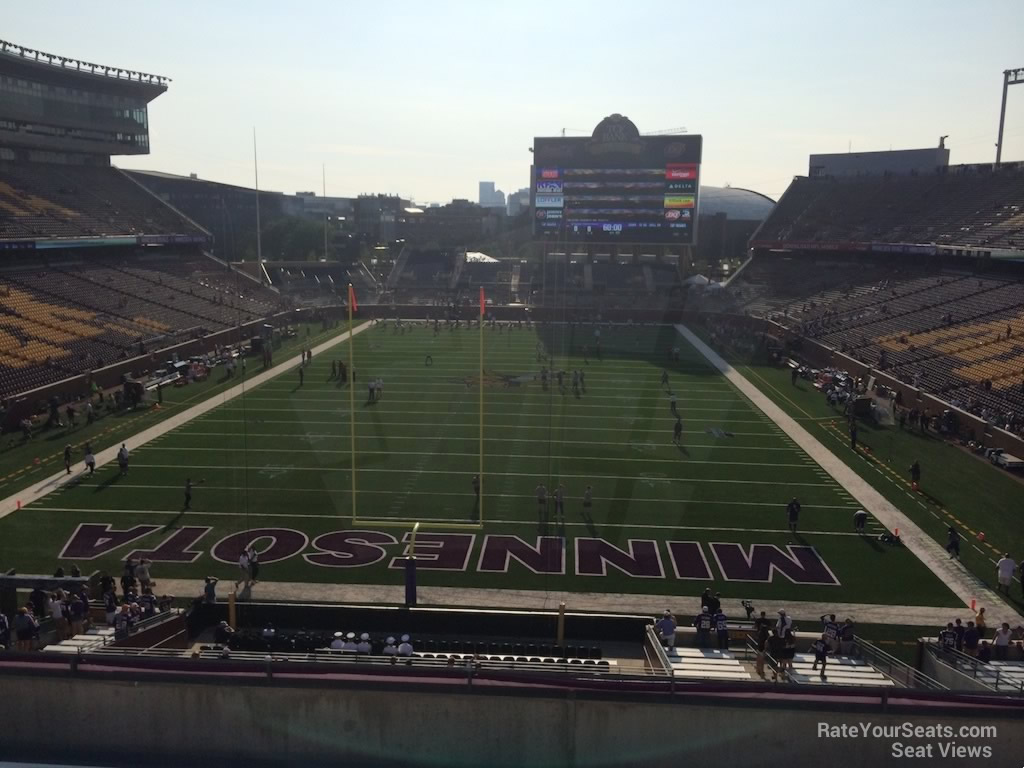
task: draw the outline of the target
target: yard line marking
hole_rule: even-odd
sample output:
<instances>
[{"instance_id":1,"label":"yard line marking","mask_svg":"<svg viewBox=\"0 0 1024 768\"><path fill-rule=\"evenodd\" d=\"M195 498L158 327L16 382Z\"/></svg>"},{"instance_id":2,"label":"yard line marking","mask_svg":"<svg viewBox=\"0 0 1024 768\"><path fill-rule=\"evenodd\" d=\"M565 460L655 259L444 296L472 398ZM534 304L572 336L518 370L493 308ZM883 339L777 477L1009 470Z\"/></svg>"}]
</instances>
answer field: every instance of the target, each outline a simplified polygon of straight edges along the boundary
<instances>
[{"instance_id":1,"label":"yard line marking","mask_svg":"<svg viewBox=\"0 0 1024 768\"><path fill-rule=\"evenodd\" d=\"M633 433L635 429L609 426L591 427L560 425L559 429L566 431L626 432ZM268 419L249 419L249 423L254 422L258 424L288 424L294 426L302 426L302 422L294 420ZM226 419L213 416L204 416L192 422L235 423L244 423L242 419ZM490 428L513 429L520 425L487 420L486 425ZM773 435L761 432L748 432L732 431L730 434L774 439ZM552 427L542 424L535 425L521 425L521 429L528 429L549 431ZM316 420L317 425L332 423L347 424L347 419L341 419L333 422L323 417ZM453 427L478 427L478 420L457 424L452 424ZM425 427L440 426L440 423L426 422L416 422L416 425ZM684 434L706 434L706 430L684 430ZM402 422L411 426L411 422ZM325 412L319 412L325 417ZM183 426L184 430L189 426Z\"/></svg>"},{"instance_id":2,"label":"yard line marking","mask_svg":"<svg viewBox=\"0 0 1024 768\"><path fill-rule=\"evenodd\" d=\"M431 416L435 415L432 411L423 409L398 409L383 407L379 404L364 405L357 407L356 414L369 417L374 413L401 414L411 414ZM330 413L328 408L259 408L247 407L243 410L248 413L302 413L321 414ZM665 421L675 421L667 407L663 409L631 409L606 420L630 420L663 411ZM484 411L485 417L489 415L499 416L513 413L529 416L548 417L552 414L545 410L533 411L524 410L520 407L502 411ZM713 420L719 423L733 423L756 424L764 423L757 419L718 418L714 416ZM560 419L592 419L599 418L592 415L567 413L557 414ZM689 409L690 412L704 412L721 413L722 409ZM453 401L443 400L437 403L451 405ZM228 406L221 406L217 410L229 410ZM596 409L608 410L600 406L592 406ZM472 404L466 403L468 413ZM430 401L416 401L428 405ZM685 414L686 407L678 409ZM229 408L242 409L236 405Z\"/></svg>"},{"instance_id":3,"label":"yard line marking","mask_svg":"<svg viewBox=\"0 0 1024 768\"><path fill-rule=\"evenodd\" d=\"M692 483L717 483L763 485L774 485L831 488L830 484L822 483L794 482L787 481L783 482L752 480L674 477L670 478L642 476L620 476L601 474L601 480L625 480L643 482ZM263 469L283 469L300 472L351 472L350 467L281 467L274 464ZM196 465L195 469L226 470L242 470L247 468L243 465ZM465 472L448 470L422 470L420 474L436 474L453 476L472 475L472 471ZM165 469L171 468L181 470L182 464L140 464L132 464L133 467ZM358 472L394 473L412 471L399 469L360 468ZM521 473L489 472L491 476L509 474L537 479L539 473ZM559 473L561 478L574 478L593 479L591 475ZM256 466L248 469L257 470Z\"/></svg>"},{"instance_id":4,"label":"yard line marking","mask_svg":"<svg viewBox=\"0 0 1024 768\"><path fill-rule=\"evenodd\" d=\"M749 528L738 528L732 527L613 523L599 523L595 521L592 525L597 528L679 530L745 533L771 533L791 537L789 529ZM189 515L231 517L281 517L340 520L351 520L351 515L337 515L302 513L256 512L218 512L197 510L184 513L183 520ZM129 510L111 509L103 512L143 515L175 515L180 512L180 508L164 510L136 509ZM822 531L801 530L800 536L822 536L863 537L854 532ZM488 524L536 527L536 520L497 520L487 519ZM431 522L439 524L465 522L467 518L418 518L421 525L428 528ZM95 510L75 508L33 506L35 510L61 512L90 512ZM565 527L589 527L588 522L564 522ZM552 522L549 527L556 530L561 524ZM386 516L374 519L387 520Z\"/></svg>"},{"instance_id":5,"label":"yard line marking","mask_svg":"<svg viewBox=\"0 0 1024 768\"><path fill-rule=\"evenodd\" d=\"M607 497L594 495L593 501L620 502L624 501L646 504L669 504L677 506L681 504L692 504L696 506L713 505L768 507L778 510L784 506L777 502L759 502L722 499L691 501L675 499L639 497ZM350 488L331 489L319 488L290 488L261 488L259 492L305 493L332 495L341 494L350 495ZM131 484L118 482L105 488L104 493L119 489L136 489L181 491L181 484L167 485L143 484ZM856 512L857 506L826 504L804 504L803 509L822 510L839 510L845 513ZM417 492L417 496L450 496L468 498L468 494L463 491L440 491L424 490ZM535 495L531 493L520 494L512 493L484 493L485 498L518 498L535 500ZM203 489L221 491L247 491L247 486L224 486L205 484ZM362 489L356 492L360 494L394 494L393 490ZM580 499L567 495L567 505L574 500L578 503ZM41 509L45 508L33 504L32 509Z\"/></svg>"},{"instance_id":6,"label":"yard line marking","mask_svg":"<svg viewBox=\"0 0 1024 768\"><path fill-rule=\"evenodd\" d=\"M739 466L807 469L803 464L751 462L739 462L716 460L669 459L640 457L602 457L579 455L518 454L496 453L484 453L485 457L509 459L528 459L533 458L546 460L550 458L566 460L665 463L686 465L701 464L730 466L735 465ZM479 452L398 451L389 451L362 450L356 453L360 455L413 456L479 457ZM247 452L281 453L290 454L294 453L339 454L350 455L351 451L346 449L306 448L259 448L247 446L243 450ZM188 448L151 446L150 451L163 451L180 452L184 450L190 451L223 453L229 450L222 447L194 447ZM441 440L439 434L434 440Z\"/></svg>"},{"instance_id":7,"label":"yard line marking","mask_svg":"<svg viewBox=\"0 0 1024 768\"><path fill-rule=\"evenodd\" d=\"M167 437L235 437L242 438L265 437L279 440L283 438L310 439L344 439L345 435L338 433L300 433L290 434L242 432L198 432L190 430L171 433ZM775 451L794 452L792 448L775 446L742 446L729 443L688 443L684 446L688 449L697 448L721 448L729 451L736 450ZM592 441L578 441L559 439L561 445L585 445L623 447L642 446L658 446L663 444L646 441L612 442ZM502 443L517 442L536 444L538 439L499 437L484 437L485 442L498 442ZM475 443L479 440L477 436L459 436L445 435L446 441L469 441ZM425 436L403 435L392 435L388 437L397 440L423 440ZM376 435L357 435L357 440L379 440ZM688 432L684 430L684 434L706 434L703 430L694 430ZM801 459L816 466L813 460ZM183 450L191 450L186 446L179 446ZM522 425L524 429L530 425ZM671 444L665 443L666 447Z\"/></svg>"}]
</instances>

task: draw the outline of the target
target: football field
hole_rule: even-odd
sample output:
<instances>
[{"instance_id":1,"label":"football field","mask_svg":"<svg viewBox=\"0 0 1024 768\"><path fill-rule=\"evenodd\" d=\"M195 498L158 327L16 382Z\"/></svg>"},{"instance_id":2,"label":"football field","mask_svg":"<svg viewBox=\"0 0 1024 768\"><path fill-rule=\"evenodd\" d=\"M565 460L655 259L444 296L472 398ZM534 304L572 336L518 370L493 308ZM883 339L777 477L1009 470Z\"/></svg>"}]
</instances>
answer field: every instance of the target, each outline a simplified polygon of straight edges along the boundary
<instances>
[{"instance_id":1,"label":"football field","mask_svg":"<svg viewBox=\"0 0 1024 768\"><path fill-rule=\"evenodd\" d=\"M398 584L413 520L421 523L415 544L421 585L694 596L710 585L728 598L955 606L963 603L911 553L853 533L852 515L857 506L849 494L669 327L601 327L599 340L592 325L439 330L420 324L400 330L391 323L370 327L354 338L355 385L332 378L332 360L349 361L348 341L315 358L302 375L293 369L172 430L132 451L130 470L123 476L113 462L0 520L5 566L39 572L77 560L85 573L100 568L116 573L129 553L147 554L157 578L234 577L234 563L243 547L254 542L262 552L263 578L299 582ZM803 505L797 535L787 530L785 505L794 496ZM684 429L679 444L673 442L672 394ZM382 377L383 395L369 403L367 382ZM565 371L562 387L554 375L544 385L540 368ZM187 478L195 484L190 510L182 510ZM554 498L557 486L564 487L564 512L559 515ZM483 470L479 505L472 484L482 462ZM535 500L538 483L549 492L545 509ZM572 370L585 372L579 392L572 387ZM590 508L582 504L586 486L593 488ZM871 518L868 534L883 530Z\"/></svg>"}]
</instances>

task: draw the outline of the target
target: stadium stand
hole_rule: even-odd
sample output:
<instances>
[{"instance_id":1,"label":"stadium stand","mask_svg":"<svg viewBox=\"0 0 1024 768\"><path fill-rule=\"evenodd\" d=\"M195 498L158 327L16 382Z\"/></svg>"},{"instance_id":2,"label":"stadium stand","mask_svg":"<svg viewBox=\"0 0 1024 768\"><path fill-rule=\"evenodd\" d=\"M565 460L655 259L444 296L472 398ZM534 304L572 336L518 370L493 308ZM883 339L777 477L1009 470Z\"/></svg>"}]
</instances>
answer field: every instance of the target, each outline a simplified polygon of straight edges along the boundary
<instances>
[{"instance_id":1,"label":"stadium stand","mask_svg":"<svg viewBox=\"0 0 1024 768\"><path fill-rule=\"evenodd\" d=\"M184 254L155 260L147 257L76 258L52 262L47 266L13 266L0 273L0 294L5 298L0 309L0 391L9 396L172 344L179 340L219 330L271 314L280 307L280 297L251 281L226 273L221 265L204 257Z\"/></svg>"},{"instance_id":2,"label":"stadium stand","mask_svg":"<svg viewBox=\"0 0 1024 768\"><path fill-rule=\"evenodd\" d=\"M866 263L813 260L813 270L808 259L756 258L729 290L743 311L768 317L797 332L943 398L953 405L1018 434L1024 429L1024 291L1016 274L990 274L979 276L961 271L942 271L922 265Z\"/></svg>"},{"instance_id":3,"label":"stadium stand","mask_svg":"<svg viewBox=\"0 0 1024 768\"><path fill-rule=\"evenodd\" d=\"M993 248L1024 248L1024 168L1019 164L1011 164L994 171L991 165L949 166L931 174L901 176L891 175L835 178L796 178L755 237L764 241L925 243L948 246L969 246Z\"/></svg>"},{"instance_id":4,"label":"stadium stand","mask_svg":"<svg viewBox=\"0 0 1024 768\"><path fill-rule=\"evenodd\" d=\"M201 231L120 171L113 167L1 161L0 166L0 238L43 237L87 237L129 235L202 235Z\"/></svg>"}]
</instances>

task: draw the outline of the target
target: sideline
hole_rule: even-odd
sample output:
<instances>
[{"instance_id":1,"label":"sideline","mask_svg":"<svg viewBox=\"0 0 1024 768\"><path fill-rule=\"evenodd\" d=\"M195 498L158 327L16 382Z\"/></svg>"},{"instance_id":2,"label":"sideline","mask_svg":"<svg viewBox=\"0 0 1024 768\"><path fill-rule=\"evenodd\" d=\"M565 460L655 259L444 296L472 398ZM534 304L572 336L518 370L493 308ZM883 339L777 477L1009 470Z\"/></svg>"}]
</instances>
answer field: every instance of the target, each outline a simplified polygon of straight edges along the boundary
<instances>
[{"instance_id":1,"label":"sideline","mask_svg":"<svg viewBox=\"0 0 1024 768\"><path fill-rule=\"evenodd\" d=\"M986 609L987 624L992 627L1007 621L1012 628L1024 623L1024 619L1019 615L979 579L958 562L950 560L942 546L827 448L683 324L677 324L676 330L740 391L745 395L811 457L865 509L889 530L899 528L901 539L906 547L968 607L973 599ZM955 611L950 610L940 624L944 625Z\"/></svg>"},{"instance_id":2,"label":"sideline","mask_svg":"<svg viewBox=\"0 0 1024 768\"><path fill-rule=\"evenodd\" d=\"M661 615L667 608L679 616L681 625L687 625L690 617L701 612L700 596L653 595L622 593L583 593L579 592L453 587L418 586L416 604L420 606L557 611L563 601L568 611ZM755 600L755 609L775 618L776 609L784 608L793 618L811 623L811 631L820 631L820 615L834 612L840 621L849 616L859 624L882 624L909 625L933 628L944 625L956 608L774 600L768 601ZM383 585L261 581L240 595L241 602L278 601L329 604L404 605L405 591L404 585ZM159 579L160 591L181 598L196 596L201 592L202 580L198 579ZM225 600L234 575L222 579L222 593L217 600ZM272 578L273 565L264 568ZM742 611L732 618L743 619Z\"/></svg>"},{"instance_id":3,"label":"sideline","mask_svg":"<svg viewBox=\"0 0 1024 768\"><path fill-rule=\"evenodd\" d=\"M301 353L265 371L248 377L235 386L211 397L123 441L127 446L130 452L200 416L235 399L246 392L294 369L301 363ZM83 468L69 475L63 468L48 477L41 478L31 486L0 500L0 520L18 510L19 506L23 507L38 501L67 484L79 480L87 471ZM116 459L119 446L115 444L95 454L97 470ZM314 357L349 339L348 330L322 343L312 349ZM370 322L365 322L352 330L353 337L370 327ZM80 467L82 461L75 461Z\"/></svg>"}]
</instances>

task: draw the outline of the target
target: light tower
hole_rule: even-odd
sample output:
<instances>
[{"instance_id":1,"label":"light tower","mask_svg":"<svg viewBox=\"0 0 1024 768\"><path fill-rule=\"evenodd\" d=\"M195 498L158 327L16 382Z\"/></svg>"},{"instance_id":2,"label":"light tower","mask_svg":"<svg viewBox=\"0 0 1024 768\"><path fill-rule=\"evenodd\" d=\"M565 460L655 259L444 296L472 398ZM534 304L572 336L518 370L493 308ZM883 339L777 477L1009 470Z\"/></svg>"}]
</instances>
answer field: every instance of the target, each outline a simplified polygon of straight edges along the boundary
<instances>
[{"instance_id":1,"label":"light tower","mask_svg":"<svg viewBox=\"0 0 1024 768\"><path fill-rule=\"evenodd\" d=\"M1008 69L1003 72L1004 78L997 140L996 147L996 157L995 162L997 166L1001 161L1001 156L1008 86L1012 85L1024 83L1024 68Z\"/></svg>"}]
</instances>

